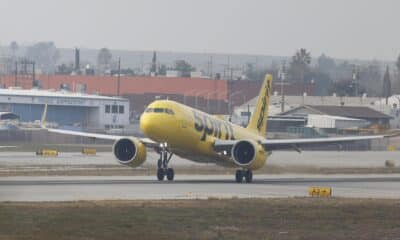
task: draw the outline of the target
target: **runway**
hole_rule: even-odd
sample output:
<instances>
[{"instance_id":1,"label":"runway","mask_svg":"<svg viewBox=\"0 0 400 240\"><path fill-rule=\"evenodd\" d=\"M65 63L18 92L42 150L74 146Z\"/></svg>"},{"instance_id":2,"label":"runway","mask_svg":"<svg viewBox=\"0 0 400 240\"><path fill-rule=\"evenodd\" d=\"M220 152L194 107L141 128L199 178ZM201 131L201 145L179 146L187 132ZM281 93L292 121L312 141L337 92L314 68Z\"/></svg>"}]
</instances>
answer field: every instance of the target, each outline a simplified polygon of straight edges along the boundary
<instances>
[{"instance_id":1,"label":"runway","mask_svg":"<svg viewBox=\"0 0 400 240\"><path fill-rule=\"evenodd\" d=\"M177 175L174 182L157 182L154 176L141 176L123 177L119 176L103 177L4 177L0 179L0 201L67 201L90 200L115 200L180 199L235 198L267 198L290 197L301 197L308 196L308 186L319 186L332 187L334 197L365 198L400 198L400 174L368 175L303 175L283 174L281 175L256 175L253 183L249 184L244 183L240 184L234 182L232 175Z\"/></svg>"},{"instance_id":2,"label":"runway","mask_svg":"<svg viewBox=\"0 0 400 240\"><path fill-rule=\"evenodd\" d=\"M293 151L276 151L267 159L267 164L286 166L296 166L300 165L307 166L332 167L383 167L385 160L391 160L395 161L396 165L400 165L400 151L354 151L350 152L342 151L305 151L300 154ZM95 156L85 156L78 152L61 152L58 157L45 157L37 156L32 152L0 152L0 167L31 166L36 166L51 165L55 166L60 165L110 165L121 166L111 152L100 152ZM171 161L172 165L180 166L203 165L175 156ZM148 152L147 159L143 166L155 166L159 156L153 152Z\"/></svg>"}]
</instances>

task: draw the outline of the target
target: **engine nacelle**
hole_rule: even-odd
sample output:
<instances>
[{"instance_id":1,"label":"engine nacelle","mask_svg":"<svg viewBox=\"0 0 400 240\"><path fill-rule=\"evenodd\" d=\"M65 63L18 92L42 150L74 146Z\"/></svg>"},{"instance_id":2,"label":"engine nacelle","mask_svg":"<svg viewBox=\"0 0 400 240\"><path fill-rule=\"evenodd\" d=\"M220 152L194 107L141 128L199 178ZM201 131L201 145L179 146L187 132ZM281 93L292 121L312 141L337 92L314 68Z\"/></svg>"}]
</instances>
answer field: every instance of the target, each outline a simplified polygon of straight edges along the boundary
<instances>
[{"instance_id":1,"label":"engine nacelle","mask_svg":"<svg viewBox=\"0 0 400 240\"><path fill-rule=\"evenodd\" d=\"M262 146L252 141L244 140L240 141L239 141L232 147L231 154L232 158L236 165L254 170L258 169L264 166L267 156L267 155Z\"/></svg>"},{"instance_id":2,"label":"engine nacelle","mask_svg":"<svg viewBox=\"0 0 400 240\"><path fill-rule=\"evenodd\" d=\"M137 167L144 163L146 159L147 153L145 145L137 139L133 138L123 138L116 141L113 146L113 153L117 159L120 164L127 165L131 167Z\"/></svg>"}]
</instances>

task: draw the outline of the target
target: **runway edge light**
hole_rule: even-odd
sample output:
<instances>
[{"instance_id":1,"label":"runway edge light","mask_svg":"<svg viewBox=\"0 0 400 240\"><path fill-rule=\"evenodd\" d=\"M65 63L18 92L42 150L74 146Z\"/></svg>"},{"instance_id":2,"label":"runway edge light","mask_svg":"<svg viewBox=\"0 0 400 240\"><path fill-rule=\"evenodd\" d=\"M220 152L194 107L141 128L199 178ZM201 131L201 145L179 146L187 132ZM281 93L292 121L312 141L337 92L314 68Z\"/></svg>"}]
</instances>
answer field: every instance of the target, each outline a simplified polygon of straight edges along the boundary
<instances>
[{"instance_id":1,"label":"runway edge light","mask_svg":"<svg viewBox=\"0 0 400 240\"><path fill-rule=\"evenodd\" d=\"M59 151L54 149L46 149L42 148L44 149L40 149L36 151L36 155L39 156L57 156L59 155Z\"/></svg>"},{"instance_id":2,"label":"runway edge light","mask_svg":"<svg viewBox=\"0 0 400 240\"><path fill-rule=\"evenodd\" d=\"M309 192L309 196L314 197L331 197L332 195L332 188L330 187L322 187L312 186L314 187L309 187L308 192Z\"/></svg>"},{"instance_id":3,"label":"runway edge light","mask_svg":"<svg viewBox=\"0 0 400 240\"><path fill-rule=\"evenodd\" d=\"M82 153L84 155L96 155L97 151L95 148L82 148L81 154Z\"/></svg>"}]
</instances>

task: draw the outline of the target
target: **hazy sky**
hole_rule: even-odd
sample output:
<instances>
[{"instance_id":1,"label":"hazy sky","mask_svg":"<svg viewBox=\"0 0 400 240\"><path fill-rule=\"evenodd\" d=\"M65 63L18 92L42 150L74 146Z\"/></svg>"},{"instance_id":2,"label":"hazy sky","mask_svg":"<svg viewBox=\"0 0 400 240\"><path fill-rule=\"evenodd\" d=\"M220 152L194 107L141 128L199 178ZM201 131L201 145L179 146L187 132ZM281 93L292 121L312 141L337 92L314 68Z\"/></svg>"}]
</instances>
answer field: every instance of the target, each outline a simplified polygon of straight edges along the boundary
<instances>
[{"instance_id":1,"label":"hazy sky","mask_svg":"<svg viewBox=\"0 0 400 240\"><path fill-rule=\"evenodd\" d=\"M183 51L198 52L239 53L277 55L292 55L300 46L310 50L313 56L317 56L324 52L332 57L349 58L393 60L400 54L400 1L394 0L183 0L0 0L0 45L7 45L13 40L24 43L30 43L45 40L53 40L58 47L83 47L94 48L107 47L115 49Z\"/></svg>"}]
</instances>

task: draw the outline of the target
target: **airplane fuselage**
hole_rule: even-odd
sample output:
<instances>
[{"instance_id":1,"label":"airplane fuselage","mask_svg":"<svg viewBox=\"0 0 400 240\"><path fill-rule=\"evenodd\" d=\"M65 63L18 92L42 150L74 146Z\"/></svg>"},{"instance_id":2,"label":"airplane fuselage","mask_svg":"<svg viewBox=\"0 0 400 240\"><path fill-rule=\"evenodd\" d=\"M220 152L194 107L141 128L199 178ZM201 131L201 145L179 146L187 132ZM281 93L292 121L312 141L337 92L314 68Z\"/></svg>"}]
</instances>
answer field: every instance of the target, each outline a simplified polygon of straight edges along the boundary
<instances>
[{"instance_id":1,"label":"airplane fuselage","mask_svg":"<svg viewBox=\"0 0 400 240\"><path fill-rule=\"evenodd\" d=\"M256 132L231 123L217 117L176 102L168 100L158 100L151 103L142 115L140 121L140 127L143 133L149 138L157 142L167 143L169 151L177 155L194 161L203 162L212 162L221 165L234 167L235 165L229 154L222 154L215 151L213 147L215 141L219 139L224 140L233 140L250 139L256 142L265 139Z\"/></svg>"}]
</instances>

